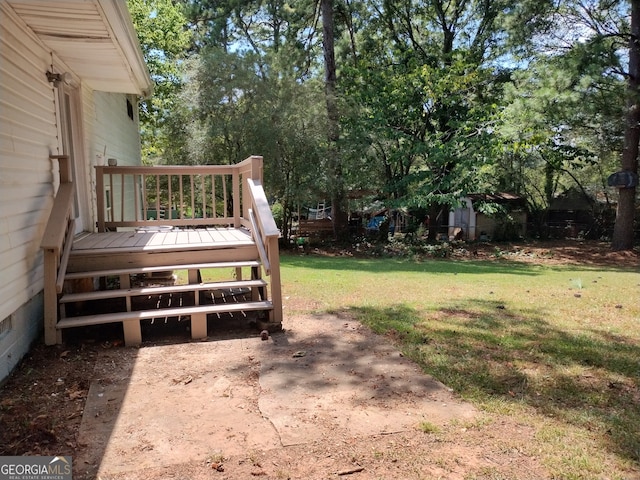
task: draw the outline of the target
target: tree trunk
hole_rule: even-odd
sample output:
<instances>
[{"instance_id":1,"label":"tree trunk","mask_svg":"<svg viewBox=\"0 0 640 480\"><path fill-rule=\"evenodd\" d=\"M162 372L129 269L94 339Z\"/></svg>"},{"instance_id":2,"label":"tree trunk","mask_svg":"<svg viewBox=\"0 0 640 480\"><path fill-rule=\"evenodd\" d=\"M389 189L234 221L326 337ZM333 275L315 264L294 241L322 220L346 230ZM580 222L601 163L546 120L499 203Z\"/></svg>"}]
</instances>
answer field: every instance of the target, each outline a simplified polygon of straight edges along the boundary
<instances>
[{"instance_id":1,"label":"tree trunk","mask_svg":"<svg viewBox=\"0 0 640 480\"><path fill-rule=\"evenodd\" d=\"M323 49L325 69L325 94L327 114L328 165L330 192L332 207L332 215L335 238L341 238L347 231L348 224L345 206L345 197L342 167L338 150L339 130L339 114L336 93L336 85L337 81L334 42L334 29L333 0L321 0L320 4L323 30Z\"/></svg>"},{"instance_id":2,"label":"tree trunk","mask_svg":"<svg viewBox=\"0 0 640 480\"><path fill-rule=\"evenodd\" d=\"M631 0L631 37L629 41L629 74L627 78L627 105L624 144L621 165L622 170L638 174L638 156L640 137L640 101L639 97L640 73L640 0ZM619 197L612 241L612 249L617 251L622 250L632 250L634 241L634 224L636 187L619 189Z\"/></svg>"}]
</instances>

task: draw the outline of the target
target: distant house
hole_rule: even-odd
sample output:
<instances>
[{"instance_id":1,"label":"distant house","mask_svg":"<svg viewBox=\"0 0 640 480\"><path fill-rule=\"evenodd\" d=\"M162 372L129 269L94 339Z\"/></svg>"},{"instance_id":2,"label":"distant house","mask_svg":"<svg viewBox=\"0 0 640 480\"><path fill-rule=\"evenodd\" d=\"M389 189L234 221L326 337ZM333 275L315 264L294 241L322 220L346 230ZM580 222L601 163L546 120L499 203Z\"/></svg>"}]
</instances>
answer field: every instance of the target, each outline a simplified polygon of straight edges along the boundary
<instances>
[{"instance_id":1,"label":"distant house","mask_svg":"<svg viewBox=\"0 0 640 480\"><path fill-rule=\"evenodd\" d=\"M526 232L527 216L524 199L516 195L508 193L498 193L494 194L471 194L461 200L461 206L449 212L448 237L469 241L501 238L508 234L524 235ZM490 203L502 206L507 213L498 213L490 216L478 211L479 203Z\"/></svg>"},{"instance_id":2,"label":"distant house","mask_svg":"<svg viewBox=\"0 0 640 480\"><path fill-rule=\"evenodd\" d=\"M0 199L0 351L0 380L5 378L22 357L42 329L44 269L40 244L60 181L59 157L68 157L76 190L74 204L75 232L93 231L97 222L94 166L115 158L120 166L140 164L140 143L138 117L138 100L151 93L152 83L142 55L125 0L87 0L83 1L47 0L0 0Z\"/></svg>"}]
</instances>

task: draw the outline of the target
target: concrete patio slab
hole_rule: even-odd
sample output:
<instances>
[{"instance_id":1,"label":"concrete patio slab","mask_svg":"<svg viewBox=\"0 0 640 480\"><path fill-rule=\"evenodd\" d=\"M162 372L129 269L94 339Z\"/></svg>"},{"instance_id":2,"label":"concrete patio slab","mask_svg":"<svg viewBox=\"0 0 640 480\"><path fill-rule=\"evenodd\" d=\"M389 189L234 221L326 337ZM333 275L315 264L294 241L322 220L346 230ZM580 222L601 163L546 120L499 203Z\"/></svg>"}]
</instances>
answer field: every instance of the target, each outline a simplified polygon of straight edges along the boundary
<instances>
[{"instance_id":1,"label":"concrete patio slab","mask_svg":"<svg viewBox=\"0 0 640 480\"><path fill-rule=\"evenodd\" d=\"M116 348L105 350L96 363L97 380L90 387L79 436L84 452L76 461L79 478L93 478L193 462L213 462L218 458L282 448L339 436L362 437L415 429L423 420L439 426L455 420L471 419L477 414L473 407L456 399L446 387L423 373L381 337L374 335L355 321L330 315L297 317L285 323L286 330L261 341L259 336L199 342L145 346L139 349Z\"/></svg>"}]
</instances>

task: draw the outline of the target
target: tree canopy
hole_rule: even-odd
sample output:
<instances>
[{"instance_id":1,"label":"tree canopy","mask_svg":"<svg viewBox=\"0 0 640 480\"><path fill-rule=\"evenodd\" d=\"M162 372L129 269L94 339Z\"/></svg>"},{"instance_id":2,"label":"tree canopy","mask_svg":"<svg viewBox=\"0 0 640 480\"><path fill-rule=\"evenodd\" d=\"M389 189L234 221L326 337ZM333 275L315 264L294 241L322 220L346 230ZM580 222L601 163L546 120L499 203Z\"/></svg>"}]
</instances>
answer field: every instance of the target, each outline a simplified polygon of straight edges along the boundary
<instances>
[{"instance_id":1,"label":"tree canopy","mask_svg":"<svg viewBox=\"0 0 640 480\"><path fill-rule=\"evenodd\" d=\"M143 123L148 154L152 161L174 163L234 163L253 153L264 155L268 193L283 208L285 224L299 206L326 200L349 211L348 198L422 212L439 218L469 193L513 192L525 198L532 216L540 221L537 234L544 235L545 213L555 196L575 187L595 202L618 203L617 225L594 234L613 234L614 249L632 248L637 189L608 187L607 177L618 169L637 176L637 86L634 82L638 46L632 34L637 22L638 1L608 0L263 0L128 0L159 95L145 104Z\"/></svg>"}]
</instances>

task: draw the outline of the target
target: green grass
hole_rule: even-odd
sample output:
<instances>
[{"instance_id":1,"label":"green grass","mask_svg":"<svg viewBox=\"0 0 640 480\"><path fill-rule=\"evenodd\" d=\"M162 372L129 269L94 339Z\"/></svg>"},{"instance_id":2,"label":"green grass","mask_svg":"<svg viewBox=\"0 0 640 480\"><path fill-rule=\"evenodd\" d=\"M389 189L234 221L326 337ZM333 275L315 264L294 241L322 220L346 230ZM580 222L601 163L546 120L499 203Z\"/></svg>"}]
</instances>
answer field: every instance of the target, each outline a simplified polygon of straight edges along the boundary
<instances>
[{"instance_id":1,"label":"green grass","mask_svg":"<svg viewBox=\"0 0 640 480\"><path fill-rule=\"evenodd\" d=\"M632 268L561 266L548 267L502 261L474 262L431 260L417 263L397 260L285 255L281 260L285 316L313 312L345 312L397 342L402 351L428 372L490 415L509 415L534 427L537 441L530 452L541 458L553 478L573 479L606 478L629 478L631 469L640 467L640 272Z\"/></svg>"}]
</instances>

